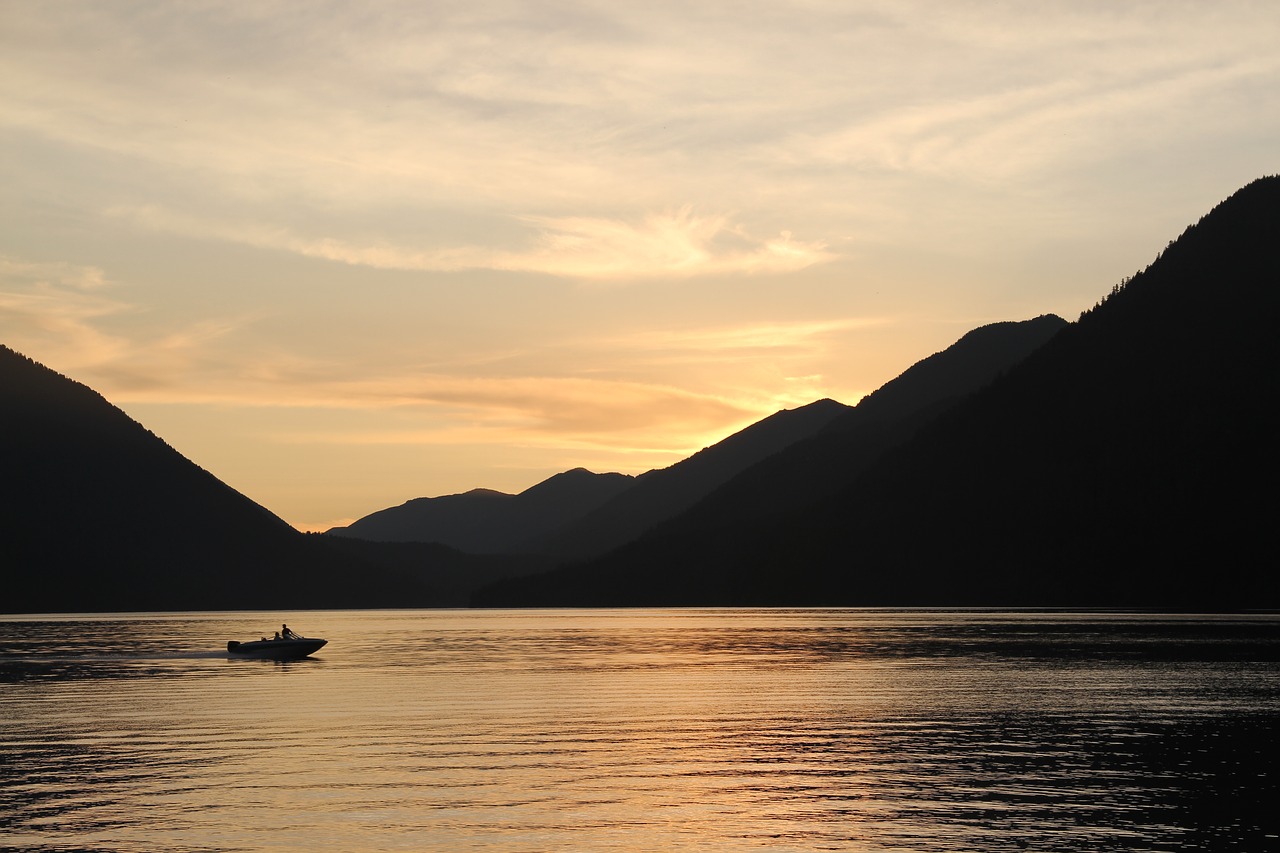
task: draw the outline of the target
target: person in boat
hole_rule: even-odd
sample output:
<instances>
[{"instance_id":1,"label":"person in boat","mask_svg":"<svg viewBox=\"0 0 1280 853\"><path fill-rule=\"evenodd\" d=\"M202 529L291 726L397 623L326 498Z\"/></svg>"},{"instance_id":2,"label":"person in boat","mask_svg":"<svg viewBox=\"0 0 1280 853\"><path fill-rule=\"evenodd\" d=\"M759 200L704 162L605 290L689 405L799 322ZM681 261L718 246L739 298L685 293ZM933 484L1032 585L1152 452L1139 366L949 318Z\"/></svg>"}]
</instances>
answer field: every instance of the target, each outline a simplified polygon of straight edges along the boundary
<instances>
[{"instance_id":1,"label":"person in boat","mask_svg":"<svg viewBox=\"0 0 1280 853\"><path fill-rule=\"evenodd\" d=\"M281 632L278 634L278 638L288 640L296 639L296 635L288 628L287 624L283 624Z\"/></svg>"},{"instance_id":2,"label":"person in boat","mask_svg":"<svg viewBox=\"0 0 1280 853\"><path fill-rule=\"evenodd\" d=\"M282 639L280 631L276 631L274 636L274 640L278 641Z\"/></svg>"}]
</instances>

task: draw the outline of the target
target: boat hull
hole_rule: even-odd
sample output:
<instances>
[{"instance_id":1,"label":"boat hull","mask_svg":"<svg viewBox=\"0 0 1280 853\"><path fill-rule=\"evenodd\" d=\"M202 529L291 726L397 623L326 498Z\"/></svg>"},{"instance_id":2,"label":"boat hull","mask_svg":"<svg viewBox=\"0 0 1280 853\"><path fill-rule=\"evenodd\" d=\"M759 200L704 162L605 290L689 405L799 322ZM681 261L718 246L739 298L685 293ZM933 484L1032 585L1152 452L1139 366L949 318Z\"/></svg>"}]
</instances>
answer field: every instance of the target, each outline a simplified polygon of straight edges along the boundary
<instances>
[{"instance_id":1,"label":"boat hull","mask_svg":"<svg viewBox=\"0 0 1280 853\"><path fill-rule=\"evenodd\" d=\"M279 660L288 660L306 657L323 647L328 642L323 639L300 638L285 640L264 640L241 643L236 641L230 641L227 645L228 653L235 656Z\"/></svg>"}]
</instances>

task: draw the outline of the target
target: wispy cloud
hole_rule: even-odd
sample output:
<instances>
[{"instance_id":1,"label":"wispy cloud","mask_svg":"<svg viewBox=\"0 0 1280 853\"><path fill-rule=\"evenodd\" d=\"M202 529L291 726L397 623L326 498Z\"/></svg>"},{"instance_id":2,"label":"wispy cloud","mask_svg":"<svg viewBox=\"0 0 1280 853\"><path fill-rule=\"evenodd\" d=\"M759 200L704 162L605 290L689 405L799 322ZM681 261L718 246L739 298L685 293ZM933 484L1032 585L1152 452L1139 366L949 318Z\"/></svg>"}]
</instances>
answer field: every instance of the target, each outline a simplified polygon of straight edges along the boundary
<instances>
[{"instance_id":1,"label":"wispy cloud","mask_svg":"<svg viewBox=\"0 0 1280 853\"><path fill-rule=\"evenodd\" d=\"M125 339L102 332L97 321L129 310L128 306L103 293L109 284L104 271L96 267L74 265L60 262L39 263L0 255L0 328L4 329L7 345L20 349L35 341L54 341L61 356L60 364L70 367L107 362L120 357L128 347Z\"/></svg>"},{"instance_id":2,"label":"wispy cloud","mask_svg":"<svg viewBox=\"0 0 1280 853\"><path fill-rule=\"evenodd\" d=\"M0 257L0 313L11 344L105 392L114 402L307 409L416 410L439 425L413 434L443 437L489 431L591 443L593 435L637 434L657 427L683 436L733 426L793 401L786 388L752 390L740 383L727 385L720 379L719 368L741 369L752 358L801 376L848 332L885 323L879 318L846 318L715 325L640 331L623 329L607 335L571 335L553 342L533 341L529 350L508 350L502 342L471 342L468 358L461 352L446 372L331 359L318 351L255 343L244 337L259 319L250 315L210 317L148 334L135 325L108 332L111 322L141 310L113 293L116 288L101 269ZM693 383L688 370L695 365L705 366L706 382ZM498 347L500 355L486 359L486 347ZM715 223L706 234L718 233L724 226Z\"/></svg>"},{"instance_id":3,"label":"wispy cloud","mask_svg":"<svg viewBox=\"0 0 1280 853\"><path fill-rule=\"evenodd\" d=\"M442 428L409 432L377 431L363 439L375 443L425 440L428 444L476 440L477 434L487 430L522 433L526 439L536 434L559 441L569 438L616 441L615 436L640 433L658 426L676 433L703 432L751 417L758 412L732 400L667 386L616 380L551 377L472 377L408 375L314 387L299 391L311 404L432 409L452 415Z\"/></svg>"},{"instance_id":4,"label":"wispy cloud","mask_svg":"<svg viewBox=\"0 0 1280 853\"><path fill-rule=\"evenodd\" d=\"M777 273L797 271L833 258L823 241L799 241L788 231L764 240L749 236L741 226L732 225L726 216L698 216L687 206L673 213L646 216L640 223L587 217L529 218L542 229L538 250L506 260L514 267L586 279L622 280L639 277L687 276L732 273Z\"/></svg>"},{"instance_id":5,"label":"wispy cloud","mask_svg":"<svg viewBox=\"0 0 1280 853\"><path fill-rule=\"evenodd\" d=\"M590 217L520 217L536 230L530 248L514 251L492 246L468 245L423 249L381 241L360 243L345 239L300 236L287 227L206 219L152 205L110 208L108 214L151 230L240 243L353 265L384 269L444 272L478 269L539 273L583 280L613 281L710 275L794 272L834 258L822 241L799 241L787 230L772 238L756 238L724 216L697 216L688 205L673 213L647 215L638 222Z\"/></svg>"},{"instance_id":6,"label":"wispy cloud","mask_svg":"<svg viewBox=\"0 0 1280 853\"><path fill-rule=\"evenodd\" d=\"M750 323L735 325L663 330L650 330L622 336L613 341L618 345L669 353L687 351L706 353L737 353L750 350L803 349L824 348L830 346L832 336L858 329L885 325L890 320L879 317L865 317L764 323Z\"/></svg>"},{"instance_id":7,"label":"wispy cloud","mask_svg":"<svg viewBox=\"0 0 1280 853\"><path fill-rule=\"evenodd\" d=\"M172 389L204 372L195 365L217 363L212 344L243 327L248 321L243 318L207 318L172 327L149 337L134 329L128 333L108 330L107 326L141 310L112 293L113 284L100 268L58 263L39 263L0 255L0 328L4 329L7 344L59 370L76 373L84 380L96 380L106 390L121 394L138 389Z\"/></svg>"},{"instance_id":8,"label":"wispy cloud","mask_svg":"<svg viewBox=\"0 0 1280 853\"><path fill-rule=\"evenodd\" d=\"M104 176L123 162L140 177L113 200L140 211L152 204L175 229L191 225L213 236L374 268L422 270L504 269L593 279L800 270L829 258L848 208L868 207L875 179L945 179L965 184L1054 175L1151 145L1152 136L1190 146L1235 121L1275 128L1265 108L1241 112L1240 99L1268 100L1280 63L1270 45L1278 28L1274 12L1253 2L1169 8L1160 3L1038 4L1034 10L960 3L756 4L749 9L662 4L640 11L573 2L536 13L510 5L424 10L416 4L386 4L369 11L339 3L302 17L290 4L210 4L198 18L181 5L124 15L109 5L67 3L57 17L13 5L0 41L0 118L6 126L103 162ZM441 210L440 218L524 221L535 233L480 225L447 241L406 238L402 223L424 217ZM103 191L95 182L82 188L85 199Z\"/></svg>"},{"instance_id":9,"label":"wispy cloud","mask_svg":"<svg viewBox=\"0 0 1280 853\"><path fill-rule=\"evenodd\" d=\"M913 105L892 109L815 135L799 132L778 149L779 156L791 162L844 164L862 169L981 178L1009 178L1083 159L1114 155L1139 125L1155 136L1187 130L1214 110L1210 93L1273 77L1280 68L1280 59L1265 60L1250 57L1206 66L1176 60L1163 62L1159 67L1133 69L1130 79L1084 74L1044 82L1014 83L997 91L984 91L951 101ZM1173 103L1205 99L1201 119L1171 107Z\"/></svg>"},{"instance_id":10,"label":"wispy cloud","mask_svg":"<svg viewBox=\"0 0 1280 853\"><path fill-rule=\"evenodd\" d=\"M259 427L261 440L297 448L315 445L342 447L349 454L359 448L394 447L419 448L435 454L462 447L474 457L480 447L503 448L504 455L529 451L557 454L568 468L608 459L610 470L670 464L776 410L775 401L757 395L741 398L637 381L540 376L467 377L444 375L401 374L359 379L314 380L304 383L227 377L207 384L188 383L165 387L124 386L110 398L129 409L159 404L165 407L208 407L239 412L241 422L274 423L279 412L292 427Z\"/></svg>"},{"instance_id":11,"label":"wispy cloud","mask_svg":"<svg viewBox=\"0 0 1280 853\"><path fill-rule=\"evenodd\" d=\"M413 371L388 372L263 347L239 348L233 339L248 321L234 318L207 319L151 337L109 333L99 328L105 320L137 310L128 303L105 295L110 286L102 270L59 263L41 264L0 256L0 315L7 343L104 390L114 402L369 410L418 409L447 425L417 432L434 442L490 430L528 435L592 435L636 432L661 426L679 433L711 429L746 418L753 409L730 399L659 383L605 377L472 375ZM381 432L377 441L400 441Z\"/></svg>"}]
</instances>

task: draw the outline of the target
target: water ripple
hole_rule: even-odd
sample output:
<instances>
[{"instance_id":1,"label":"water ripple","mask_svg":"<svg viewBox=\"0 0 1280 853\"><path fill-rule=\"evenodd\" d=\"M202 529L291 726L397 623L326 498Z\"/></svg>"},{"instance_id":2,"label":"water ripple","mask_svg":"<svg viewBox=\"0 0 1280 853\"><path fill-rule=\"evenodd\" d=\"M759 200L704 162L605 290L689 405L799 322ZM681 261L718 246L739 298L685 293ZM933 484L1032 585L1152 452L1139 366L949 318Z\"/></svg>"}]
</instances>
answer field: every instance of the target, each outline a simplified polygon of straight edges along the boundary
<instances>
[{"instance_id":1,"label":"water ripple","mask_svg":"<svg viewBox=\"0 0 1280 853\"><path fill-rule=\"evenodd\" d=\"M1272 809L1278 791L1270 744L1280 719L1280 622L1270 617L1169 617L1153 615L872 611L640 611L502 612L425 611L287 614L289 620L331 640L315 659L285 664L227 658L224 642L261 633L260 615L241 614L0 620L0 833L12 850L316 851L441 849L462 851L801 850L915 851L1280 850Z\"/></svg>"}]
</instances>

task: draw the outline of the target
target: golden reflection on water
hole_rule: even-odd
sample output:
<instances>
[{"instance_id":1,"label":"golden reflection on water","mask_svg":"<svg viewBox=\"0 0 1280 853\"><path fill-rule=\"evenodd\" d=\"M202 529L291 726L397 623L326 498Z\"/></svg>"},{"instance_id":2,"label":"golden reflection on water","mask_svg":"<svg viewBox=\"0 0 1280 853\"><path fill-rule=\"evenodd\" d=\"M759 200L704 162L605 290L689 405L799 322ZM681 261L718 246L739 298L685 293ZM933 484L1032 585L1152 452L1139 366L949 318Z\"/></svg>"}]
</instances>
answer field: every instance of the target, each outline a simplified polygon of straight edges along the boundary
<instances>
[{"instance_id":1,"label":"golden reflection on water","mask_svg":"<svg viewBox=\"0 0 1280 853\"><path fill-rule=\"evenodd\" d=\"M1277 849L1270 739L1280 718L1280 622L1272 617L1166 617L1106 614L691 610L687 611L323 612L281 615L293 626L331 641L314 659L283 663L228 658L225 640L253 638L279 619L254 613L0 620L0 840L16 849L320 851L377 850L842 850L893 851Z\"/></svg>"}]
</instances>

